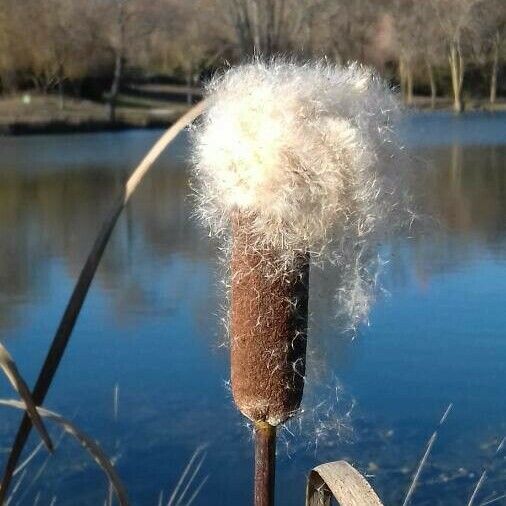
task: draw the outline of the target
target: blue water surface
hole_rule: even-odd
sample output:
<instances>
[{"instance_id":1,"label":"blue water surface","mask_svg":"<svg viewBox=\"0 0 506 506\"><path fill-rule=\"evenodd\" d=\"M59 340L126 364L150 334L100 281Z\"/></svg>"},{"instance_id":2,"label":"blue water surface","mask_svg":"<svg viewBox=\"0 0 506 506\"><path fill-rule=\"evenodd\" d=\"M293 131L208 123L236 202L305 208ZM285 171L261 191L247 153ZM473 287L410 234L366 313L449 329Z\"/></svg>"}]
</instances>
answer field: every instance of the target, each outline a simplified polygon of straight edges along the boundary
<instances>
[{"instance_id":1,"label":"blue water surface","mask_svg":"<svg viewBox=\"0 0 506 506\"><path fill-rule=\"evenodd\" d=\"M419 170L418 196L431 210L436 226L407 239L394 239L384 249L388 261L382 273L384 292L354 339L338 331L332 299L335 288L324 273L313 275L308 373L303 412L279 432L277 498L280 505L304 504L305 477L313 465L346 458L365 474L387 504L400 504L428 439L449 403L454 406L441 431L413 500L413 505L465 504L485 465L489 474L478 499L482 501L505 494L506 474L502 457L492 457L506 430L506 171L506 115L475 114L458 117L448 114L411 114L404 119L403 138ZM45 405L65 415L99 442L113 458L134 505L157 505L162 492L165 504L195 449L206 457L185 498L204 485L192 504L212 505L250 504L252 483L251 430L233 405L228 386L228 360L225 335L221 322L224 301L217 249L193 220L188 183L188 140L183 134L157 164L119 220ZM0 138L0 339L10 351L28 382L33 384L77 276L116 191L160 131L133 131L117 133ZM75 443L65 437L49 461L42 449L32 460L11 504L43 504L102 505L109 488L101 471ZM0 464L4 461L21 413L0 408ZM0 378L0 397L14 397L6 380ZM33 435L26 454L39 443ZM59 441L59 428L51 427L52 436Z\"/></svg>"}]
</instances>

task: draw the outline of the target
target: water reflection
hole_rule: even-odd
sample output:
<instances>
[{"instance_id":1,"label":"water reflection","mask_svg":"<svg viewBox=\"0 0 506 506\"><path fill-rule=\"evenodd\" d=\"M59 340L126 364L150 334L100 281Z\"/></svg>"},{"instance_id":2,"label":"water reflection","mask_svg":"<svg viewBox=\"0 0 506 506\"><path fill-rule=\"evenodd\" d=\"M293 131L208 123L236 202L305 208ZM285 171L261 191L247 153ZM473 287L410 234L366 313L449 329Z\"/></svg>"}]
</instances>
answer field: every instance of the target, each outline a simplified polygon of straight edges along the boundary
<instances>
[{"instance_id":1,"label":"water reflection","mask_svg":"<svg viewBox=\"0 0 506 506\"><path fill-rule=\"evenodd\" d=\"M125 168L105 171L99 166L79 171L52 170L36 171L33 175L20 171L9 171L0 178L0 228L2 235L0 246L1 277L0 292L0 321L4 328L12 318L11 311L17 304L38 299L47 280L48 264L55 260L64 264L68 277L75 278L96 235L99 225L109 209L111 196L115 195L128 174ZM413 267L422 283L433 274L459 268L476 257L476 248L498 260L503 259L506 236L506 176L503 165L506 158L505 146L473 147L454 145L449 148L437 148L414 153L424 159L425 168L419 177L419 196L423 208L430 210L436 226L431 231L416 235L409 242L409 259L402 256L406 245L394 242L390 245L397 259L392 265L394 283L401 283ZM116 290L128 279L130 293L122 302L125 315L134 310L153 310L153 300L141 294L146 292L135 278L135 265L141 253L156 264L171 260L174 255L183 255L190 261L203 262L213 255L212 247L203 237L203 233L189 217L191 212L187 174L181 167L170 167L169 170L158 169L155 176L147 180L126 211L111 242L97 277L97 282L107 291ZM324 276L314 272L320 289L325 291ZM318 298L322 306L332 298L328 291ZM327 308L320 307L319 311L331 312L334 306L330 302Z\"/></svg>"},{"instance_id":2,"label":"water reflection","mask_svg":"<svg viewBox=\"0 0 506 506\"><path fill-rule=\"evenodd\" d=\"M503 432L506 406L501 394L506 348L501 334L506 323L499 303L506 274L506 211L505 144L474 146L455 144L445 147L423 147L413 152L421 161L416 195L433 214L436 227L417 234L408 241L394 240L384 248L390 260L383 277L390 296L381 299L371 317L372 327L363 329L355 342L341 336L333 323L335 307L328 273L314 270L309 374L305 398L306 413L282 435L279 481L284 504L301 503L305 470L319 461L347 457L371 475L386 501L399 501L411 470L447 399L457 404L454 426L443 436L419 496L419 504L457 504L466 499L470 469L478 470L487 451L478 446ZM114 453L113 439L121 440L119 470L138 504L155 504L160 490L170 490L190 453L202 442L212 443L207 468L213 472L202 504L237 504L249 501L251 455L247 432L223 385L228 370L226 353L217 349L223 335L218 323L220 291L216 273L216 251L192 219L186 168L179 158L185 149L184 139L178 143L175 156L166 156L143 184L117 225L48 402L68 415L81 408L76 421ZM128 134L63 137L1 140L5 170L0 170L0 333L30 380L34 378L73 284L114 194L155 134ZM103 502L102 490L90 490L89 482L101 479L76 451L69 450L50 465L44 482L33 488L32 499L39 490L49 502L56 491L62 504L77 504L70 491L83 490L83 505ZM114 425L110 415L110 394L118 381L122 390L120 422ZM0 445L7 444L16 416L9 414L0 418ZM501 475L495 474L487 490L491 492ZM480 424L480 415L487 416L488 424ZM0 383L0 396L8 389Z\"/></svg>"},{"instance_id":3,"label":"water reflection","mask_svg":"<svg viewBox=\"0 0 506 506\"><path fill-rule=\"evenodd\" d=\"M40 173L33 177L11 172L0 181L0 227L3 239L0 245L1 278L0 291L2 328L12 319L12 310L21 303L33 302L44 295L42 289L47 282L51 264L60 263L69 278L75 279L103 218L109 209L111 196L115 195L127 175L122 171L107 172L97 168L69 174L58 172ZM160 171L155 178L148 180L133 202L126 210L110 243L96 279L97 284L107 292L122 290L118 310L126 315L133 311L155 310L156 301L148 295L153 292L153 286L142 286L148 277L136 267L140 256L150 259L154 267L160 263L175 261L173 256L183 255L189 262L201 262L210 257L208 242L202 240L202 234L189 219L188 187L186 174L180 170ZM157 277L154 271L151 279L156 283ZM183 282L179 293L184 294Z\"/></svg>"}]
</instances>

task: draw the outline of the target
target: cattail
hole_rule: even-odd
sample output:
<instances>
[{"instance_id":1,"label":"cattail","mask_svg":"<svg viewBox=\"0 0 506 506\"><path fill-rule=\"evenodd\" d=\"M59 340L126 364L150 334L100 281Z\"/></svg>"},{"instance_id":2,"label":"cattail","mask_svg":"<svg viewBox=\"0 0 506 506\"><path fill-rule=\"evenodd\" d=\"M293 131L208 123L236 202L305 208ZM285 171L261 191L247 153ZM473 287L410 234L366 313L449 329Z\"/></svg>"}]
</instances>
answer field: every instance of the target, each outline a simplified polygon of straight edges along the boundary
<instances>
[{"instance_id":1,"label":"cattail","mask_svg":"<svg viewBox=\"0 0 506 506\"><path fill-rule=\"evenodd\" d=\"M230 331L231 337L231 384L235 402L243 414L254 422L263 421L273 425L283 422L299 407L302 397L304 381L308 306L309 254L297 254L290 269L277 271L278 252L274 250L253 248L257 238L251 230L248 217L238 212L233 221L233 241L231 259L231 271L233 275L231 285Z\"/></svg>"},{"instance_id":2,"label":"cattail","mask_svg":"<svg viewBox=\"0 0 506 506\"><path fill-rule=\"evenodd\" d=\"M341 288L349 287L350 300L366 271L356 263L397 219L401 201L396 160L397 147L391 136L398 106L387 86L371 71L357 65L344 68L325 63L303 64L275 60L268 63L256 62L231 69L213 79L208 87L209 106L194 133L195 190L200 218L212 233L222 239L230 268L230 299L229 322L231 345L231 383L236 406L259 428L273 427L289 418L300 405L304 385L310 260L332 259L343 264L345 279ZM361 318L368 305L361 301ZM350 304L350 314L357 305ZM257 456L264 450L257 448Z\"/></svg>"}]
</instances>

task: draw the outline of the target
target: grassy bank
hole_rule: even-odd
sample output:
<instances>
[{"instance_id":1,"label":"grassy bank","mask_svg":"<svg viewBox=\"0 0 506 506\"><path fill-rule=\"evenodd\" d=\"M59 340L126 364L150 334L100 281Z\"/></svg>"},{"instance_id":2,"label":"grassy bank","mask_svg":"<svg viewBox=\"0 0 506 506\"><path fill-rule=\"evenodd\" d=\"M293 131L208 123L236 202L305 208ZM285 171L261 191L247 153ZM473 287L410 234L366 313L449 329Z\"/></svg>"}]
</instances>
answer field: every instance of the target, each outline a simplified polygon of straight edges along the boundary
<instances>
[{"instance_id":1,"label":"grassy bank","mask_svg":"<svg viewBox=\"0 0 506 506\"><path fill-rule=\"evenodd\" d=\"M62 102L57 95L21 94L0 97L0 135L12 135L85 132L122 130L133 128L163 128L169 126L188 109L188 102L201 96L201 90L196 88L190 89L182 86L166 85L129 86L119 96L115 122L110 121L107 103L67 97ZM452 99L438 97L433 108L429 97L415 96L409 108L424 110L452 111ZM465 104L465 111L506 111L506 99L499 100L493 106L485 99L469 99Z\"/></svg>"},{"instance_id":2,"label":"grassy bank","mask_svg":"<svg viewBox=\"0 0 506 506\"><path fill-rule=\"evenodd\" d=\"M430 97L424 96L414 96L411 104L407 106L410 108L424 110L453 111L453 100L449 97L437 97L433 106ZM497 112L506 111L506 99L498 99L493 105L487 99L475 98L469 98L464 100L464 112L471 112L482 111Z\"/></svg>"},{"instance_id":3,"label":"grassy bank","mask_svg":"<svg viewBox=\"0 0 506 506\"><path fill-rule=\"evenodd\" d=\"M0 97L0 135L16 135L36 133L63 133L118 130L132 128L166 127L171 124L188 109L188 101L200 95L200 90L167 85L154 87L148 86L127 88L118 98L116 113L116 121L110 122L107 103L66 97L62 100L56 95L45 95L28 93Z\"/></svg>"}]
</instances>

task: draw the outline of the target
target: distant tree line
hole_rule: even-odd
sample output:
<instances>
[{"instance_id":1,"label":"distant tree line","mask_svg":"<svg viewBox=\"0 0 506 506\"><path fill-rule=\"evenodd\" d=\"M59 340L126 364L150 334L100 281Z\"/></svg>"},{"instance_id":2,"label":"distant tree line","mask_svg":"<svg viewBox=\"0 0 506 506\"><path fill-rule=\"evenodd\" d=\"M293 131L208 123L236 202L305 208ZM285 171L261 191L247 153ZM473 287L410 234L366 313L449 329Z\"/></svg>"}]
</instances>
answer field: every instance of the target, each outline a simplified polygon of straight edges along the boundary
<instances>
[{"instance_id":1,"label":"distant tree line","mask_svg":"<svg viewBox=\"0 0 506 506\"><path fill-rule=\"evenodd\" d=\"M413 103L415 92L429 95L434 106L437 96L451 96L456 110L462 110L466 95L487 97L493 104L504 87L504 71L506 56L506 0L0 0L0 85L3 93L33 88L43 93L58 92L63 102L65 92L77 95L106 94L113 118L119 91L124 78L164 76L183 80L189 85L195 85L203 75L223 65L245 60L255 54L268 56L279 53L301 57L323 57L336 62L358 61L374 65L389 79L398 82L405 102Z\"/></svg>"}]
</instances>

